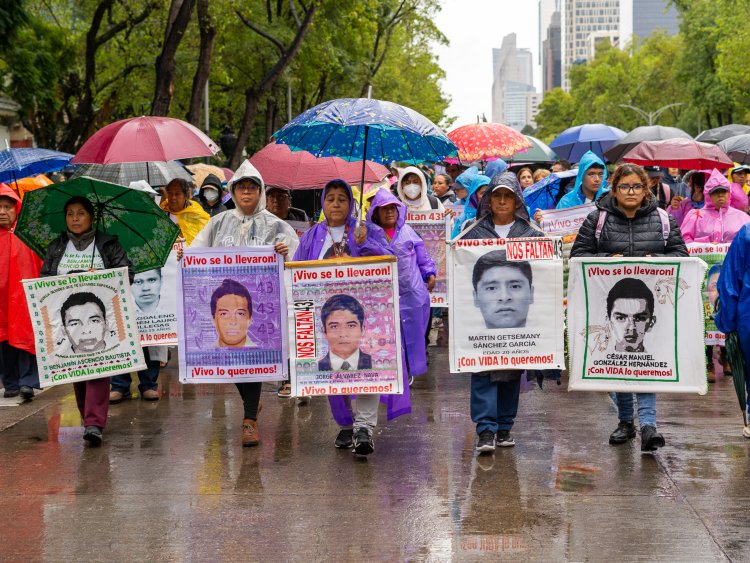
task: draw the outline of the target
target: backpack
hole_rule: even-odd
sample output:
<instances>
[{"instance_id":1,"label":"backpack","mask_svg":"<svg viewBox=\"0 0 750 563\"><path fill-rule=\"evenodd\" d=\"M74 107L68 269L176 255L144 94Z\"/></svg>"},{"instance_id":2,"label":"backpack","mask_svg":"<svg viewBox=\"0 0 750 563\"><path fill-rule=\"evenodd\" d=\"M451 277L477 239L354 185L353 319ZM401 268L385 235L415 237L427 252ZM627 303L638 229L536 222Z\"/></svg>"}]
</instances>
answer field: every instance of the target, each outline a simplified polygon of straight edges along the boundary
<instances>
[{"instance_id":1,"label":"backpack","mask_svg":"<svg viewBox=\"0 0 750 563\"><path fill-rule=\"evenodd\" d=\"M427 198L431 209L439 209L439 202L440 200L438 198L431 194L427 194Z\"/></svg>"},{"instance_id":2,"label":"backpack","mask_svg":"<svg viewBox=\"0 0 750 563\"><path fill-rule=\"evenodd\" d=\"M671 225L669 219L669 215L666 210L657 207L657 211L659 215L662 229L662 235L664 242L666 247L671 229ZM607 210L600 210L595 232L595 238L598 243L602 231L608 215Z\"/></svg>"}]
</instances>

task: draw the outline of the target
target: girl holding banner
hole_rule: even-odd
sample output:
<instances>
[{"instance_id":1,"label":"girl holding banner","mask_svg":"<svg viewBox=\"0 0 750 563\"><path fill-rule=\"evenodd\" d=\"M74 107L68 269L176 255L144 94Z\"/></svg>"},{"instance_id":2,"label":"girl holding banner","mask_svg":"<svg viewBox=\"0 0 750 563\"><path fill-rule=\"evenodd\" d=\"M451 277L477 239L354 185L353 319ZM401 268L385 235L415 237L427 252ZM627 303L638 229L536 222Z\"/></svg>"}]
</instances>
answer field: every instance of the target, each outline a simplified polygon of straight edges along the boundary
<instances>
[{"instance_id":1,"label":"girl holding banner","mask_svg":"<svg viewBox=\"0 0 750 563\"><path fill-rule=\"evenodd\" d=\"M618 167L612 178L612 190L596 202L597 209L590 213L582 225L571 252L571 257L610 256L632 257L661 256L686 257L688 253L679 228L674 218L658 207L658 203L648 187L648 177L641 166L627 163ZM664 446L665 440L656 428L656 395L652 393L637 393L638 415L641 431L641 451L652 451ZM637 435L633 419L633 393L615 393L618 408L619 424L608 440L610 444L623 444ZM622 301L637 301L623 297Z\"/></svg>"}]
</instances>

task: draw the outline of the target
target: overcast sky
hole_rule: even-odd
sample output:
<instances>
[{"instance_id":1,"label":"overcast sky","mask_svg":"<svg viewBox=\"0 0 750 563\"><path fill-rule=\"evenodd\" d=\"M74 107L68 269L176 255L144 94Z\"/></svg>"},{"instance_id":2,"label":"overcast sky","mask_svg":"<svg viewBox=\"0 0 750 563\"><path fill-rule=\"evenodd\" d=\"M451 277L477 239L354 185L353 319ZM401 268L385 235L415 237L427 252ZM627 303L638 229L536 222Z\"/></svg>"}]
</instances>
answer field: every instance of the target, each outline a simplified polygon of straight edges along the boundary
<instances>
[{"instance_id":1,"label":"overcast sky","mask_svg":"<svg viewBox=\"0 0 750 563\"><path fill-rule=\"evenodd\" d=\"M437 46L435 51L447 75L442 88L453 99L446 114L457 117L454 127L476 122L476 115L484 113L491 121L492 56L492 49L501 47L503 36L513 32L517 33L517 44L519 48L531 48L534 57L535 73L535 86L540 90L541 71L538 65L538 0L442 0L443 7L436 20L437 27L451 40L449 47Z\"/></svg>"}]
</instances>

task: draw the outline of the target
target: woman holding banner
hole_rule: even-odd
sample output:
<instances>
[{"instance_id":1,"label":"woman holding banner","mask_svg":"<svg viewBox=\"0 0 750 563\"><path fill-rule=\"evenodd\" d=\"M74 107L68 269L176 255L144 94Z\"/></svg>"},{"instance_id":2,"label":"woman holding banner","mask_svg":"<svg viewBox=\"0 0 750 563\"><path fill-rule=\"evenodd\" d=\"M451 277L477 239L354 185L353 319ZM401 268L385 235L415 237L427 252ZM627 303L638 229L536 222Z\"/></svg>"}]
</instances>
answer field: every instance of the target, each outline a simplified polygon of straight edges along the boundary
<instances>
[{"instance_id":1,"label":"woman holding banner","mask_svg":"<svg viewBox=\"0 0 750 563\"><path fill-rule=\"evenodd\" d=\"M600 256L642 257L647 256L663 256L686 257L688 253L679 228L674 218L658 207L658 202L648 187L648 177L641 166L627 163L618 167L612 178L612 190L596 202L597 209L591 212L581 226L571 252L571 257ZM664 437L656 430L656 395L652 393L637 393L638 415L641 431L641 451L653 451L665 445ZM623 444L637 435L633 421L634 407L633 393L615 393L619 419L618 426L609 438L609 444Z\"/></svg>"},{"instance_id":2,"label":"woman holding banner","mask_svg":"<svg viewBox=\"0 0 750 563\"><path fill-rule=\"evenodd\" d=\"M373 246L366 249L363 247L368 235L368 231L364 224L357 226L357 220L354 214L354 203L351 187L342 180L333 180L325 186L321 197L324 220L314 226L303 235L298 249L294 256L294 261L301 261L355 257L367 255L382 255L384 251ZM352 397L328 396L333 416L340 428L334 443L335 447L345 449L354 448L354 452L360 455L368 455L374 451L373 431L377 420L377 411L380 398L378 395L356 395L352 404ZM405 385L404 395L386 395L383 400L387 404L389 420L412 410L408 385Z\"/></svg>"},{"instance_id":3,"label":"woman holding banner","mask_svg":"<svg viewBox=\"0 0 750 563\"><path fill-rule=\"evenodd\" d=\"M476 449L479 454L494 451L496 446L511 447L516 444L510 433L517 413L523 370L511 369L473 373L471 377L471 417L476 426L478 438ZM479 205L477 222L461 235L461 239L480 239L542 237L544 233L530 223L527 208L523 198L517 176L511 172L507 171L493 177Z\"/></svg>"},{"instance_id":4,"label":"woman holding banner","mask_svg":"<svg viewBox=\"0 0 750 563\"><path fill-rule=\"evenodd\" d=\"M74 196L67 201L64 207L67 230L51 243L47 250L40 273L41 277L54 276L77 272L127 267L131 285L134 278L132 264L116 237L94 230L95 209L90 200L83 196ZM109 402L109 378L104 378L81 381L73 383L77 405L85 428L83 439L93 446L100 446L102 439L102 431L106 424ZM89 267L81 268L82 263Z\"/></svg>"},{"instance_id":5,"label":"woman holding banner","mask_svg":"<svg viewBox=\"0 0 750 563\"><path fill-rule=\"evenodd\" d=\"M294 230L289 224L275 216L266 209L266 194L264 181L256 168L246 160L237 170L227 186L236 207L212 217L193 242L193 247L235 247L273 245L277 253L284 257L296 250L299 240ZM244 410L242 440L242 445L246 447L259 445L260 441L257 423L262 382L244 382L235 384L242 398Z\"/></svg>"}]
</instances>

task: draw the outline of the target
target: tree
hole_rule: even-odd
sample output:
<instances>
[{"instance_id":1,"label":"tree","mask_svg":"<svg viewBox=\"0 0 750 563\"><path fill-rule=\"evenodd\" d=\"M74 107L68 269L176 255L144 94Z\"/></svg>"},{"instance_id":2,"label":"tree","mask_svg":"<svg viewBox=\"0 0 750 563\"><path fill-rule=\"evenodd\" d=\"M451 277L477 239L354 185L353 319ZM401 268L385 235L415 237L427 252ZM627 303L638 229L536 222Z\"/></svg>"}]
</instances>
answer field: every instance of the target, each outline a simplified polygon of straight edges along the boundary
<instances>
[{"instance_id":1,"label":"tree","mask_svg":"<svg viewBox=\"0 0 750 563\"><path fill-rule=\"evenodd\" d=\"M537 127L537 137L545 143L551 142L555 136L572 125L574 120L576 110L573 96L560 88L556 88L547 92L539 107L539 111L536 117Z\"/></svg>"},{"instance_id":2,"label":"tree","mask_svg":"<svg viewBox=\"0 0 750 563\"><path fill-rule=\"evenodd\" d=\"M154 93L151 109L151 115L164 116L168 115L174 91L174 83L176 67L175 58L177 51L190 20L194 1L190 0L171 0L168 20L161 52L156 59L156 77Z\"/></svg>"}]
</instances>

